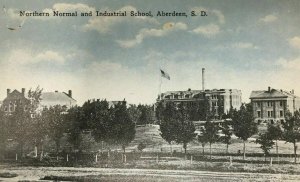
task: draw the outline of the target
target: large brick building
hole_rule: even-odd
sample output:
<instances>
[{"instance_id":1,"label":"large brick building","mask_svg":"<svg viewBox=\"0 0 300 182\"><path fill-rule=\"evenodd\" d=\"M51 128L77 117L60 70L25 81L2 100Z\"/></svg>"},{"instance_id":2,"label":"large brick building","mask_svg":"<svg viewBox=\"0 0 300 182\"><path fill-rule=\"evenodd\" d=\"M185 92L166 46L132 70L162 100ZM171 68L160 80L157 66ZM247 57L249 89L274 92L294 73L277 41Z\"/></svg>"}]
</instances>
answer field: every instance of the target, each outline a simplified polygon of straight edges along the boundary
<instances>
[{"instance_id":1,"label":"large brick building","mask_svg":"<svg viewBox=\"0 0 300 182\"><path fill-rule=\"evenodd\" d=\"M265 122L272 123L284 121L285 115L287 111L291 112L292 114L297 110L300 108L300 97L294 95L294 91L290 92L276 89L272 89L271 87L268 87L268 90L252 91L251 95L250 96L251 103L253 107L253 113L256 121L260 123L261 122Z\"/></svg>"},{"instance_id":2,"label":"large brick building","mask_svg":"<svg viewBox=\"0 0 300 182\"><path fill-rule=\"evenodd\" d=\"M76 100L72 98L72 92L70 89L68 93L55 91L56 92L42 92L41 97L40 106L39 104L39 109L41 109L45 107L50 107L56 105L60 105L69 108L76 105ZM21 92L17 90L13 90L11 93L11 89L7 89L7 95L5 99L3 100L2 104L1 109L7 113L9 113L14 112L17 106L23 107L25 111L29 109L28 107L30 106L30 101L25 91L25 88L22 88Z\"/></svg>"},{"instance_id":3,"label":"large brick building","mask_svg":"<svg viewBox=\"0 0 300 182\"><path fill-rule=\"evenodd\" d=\"M182 103L183 103L188 107L199 104L202 105L206 103L208 104L208 108L210 111L214 111L215 115L215 116L219 116L223 114L227 114L231 108L236 109L240 109L242 103L241 98L242 94L240 90L234 89L227 89L197 90L193 90L189 89L186 91L169 91L161 94L157 101L158 102L164 102L162 103L173 102L177 104Z\"/></svg>"}]
</instances>

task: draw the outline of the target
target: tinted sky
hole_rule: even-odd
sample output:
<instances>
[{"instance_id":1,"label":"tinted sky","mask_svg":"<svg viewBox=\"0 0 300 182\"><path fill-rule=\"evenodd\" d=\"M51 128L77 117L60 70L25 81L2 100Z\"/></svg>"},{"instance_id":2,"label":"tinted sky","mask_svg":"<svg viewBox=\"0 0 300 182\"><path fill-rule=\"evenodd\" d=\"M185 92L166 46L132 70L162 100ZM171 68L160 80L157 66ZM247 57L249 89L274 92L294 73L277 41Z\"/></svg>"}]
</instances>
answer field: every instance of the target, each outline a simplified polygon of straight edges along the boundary
<instances>
[{"instance_id":1,"label":"tinted sky","mask_svg":"<svg viewBox=\"0 0 300 182\"><path fill-rule=\"evenodd\" d=\"M80 104L89 99L97 98L111 100L121 100L125 98L131 103L154 103L159 91L159 67L167 72L171 77L170 81L163 79L162 92L172 90L201 89L201 69L206 67L206 89L229 88L242 90L244 103L248 101L251 90L264 90L269 86L280 89L289 90L295 89L296 94L300 94L299 74L300 68L300 18L299 13L300 1L294 0L279 1L243 0L229 0L225 1L213 0L176 0L163 0L142 1L124 0L120 1L104 0L95 1L89 0L40 1L26 0L21 1L11 0L1 0L3 8L0 19L0 100L6 97L6 89L34 88L38 85L46 91L62 91L73 90L73 96ZM105 11L112 12L127 11L127 17L80 17L52 17L52 10L57 10L61 12L86 12ZM50 17L29 17L25 18L18 16L21 10L27 11L50 12ZM189 17L162 17L156 16L157 11L174 12L186 12ZM129 16L129 11L152 12L153 17L133 17ZM191 11L198 13L205 10L208 16L190 16ZM14 27L17 31L11 31L6 27ZM22 28L17 28L24 21Z\"/></svg>"}]
</instances>

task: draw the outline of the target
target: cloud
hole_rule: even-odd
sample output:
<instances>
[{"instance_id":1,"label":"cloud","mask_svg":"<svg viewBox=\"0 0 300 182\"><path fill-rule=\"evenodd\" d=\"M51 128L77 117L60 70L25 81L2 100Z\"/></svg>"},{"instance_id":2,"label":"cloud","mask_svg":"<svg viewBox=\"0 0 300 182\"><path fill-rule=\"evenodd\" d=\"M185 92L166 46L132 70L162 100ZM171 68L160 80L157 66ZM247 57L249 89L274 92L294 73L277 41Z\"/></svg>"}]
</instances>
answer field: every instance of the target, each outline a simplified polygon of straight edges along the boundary
<instances>
[{"instance_id":1,"label":"cloud","mask_svg":"<svg viewBox=\"0 0 300 182\"><path fill-rule=\"evenodd\" d=\"M283 68L291 70L296 70L300 71L300 57L298 57L291 60L288 60L284 58L281 58L277 60L277 65L281 66Z\"/></svg>"},{"instance_id":2,"label":"cloud","mask_svg":"<svg viewBox=\"0 0 300 182\"><path fill-rule=\"evenodd\" d=\"M288 41L291 47L298 49L300 49L300 37L296 36L295 37L288 39Z\"/></svg>"},{"instance_id":3,"label":"cloud","mask_svg":"<svg viewBox=\"0 0 300 182\"><path fill-rule=\"evenodd\" d=\"M90 11L94 12L95 10L95 8L93 7L91 7L86 4L79 3L75 4L61 3L57 3L53 5L53 10L58 11L62 11L66 12L73 11L88 12Z\"/></svg>"},{"instance_id":4,"label":"cloud","mask_svg":"<svg viewBox=\"0 0 300 182\"><path fill-rule=\"evenodd\" d=\"M262 22L267 23L275 22L278 18L274 15L270 14L272 15L267 15L259 20Z\"/></svg>"},{"instance_id":5,"label":"cloud","mask_svg":"<svg viewBox=\"0 0 300 182\"><path fill-rule=\"evenodd\" d=\"M7 63L11 64L20 65L18 64L23 65L34 64L42 62L48 62L57 64L61 64L65 63L66 60L64 56L61 54L52 50L47 50L43 52L36 54L32 52L22 49L19 49L11 51L10 55L7 61Z\"/></svg>"},{"instance_id":6,"label":"cloud","mask_svg":"<svg viewBox=\"0 0 300 182\"><path fill-rule=\"evenodd\" d=\"M153 24L158 24L158 21L154 18L143 16L128 17L116 16L108 16L98 17L96 16L89 19L88 23L83 26L83 30L85 31L94 30L98 31L100 33L105 33L109 32L114 25L125 21L132 21L145 22ZM122 12L126 11L128 13L131 11L137 11L137 9L135 7L131 6L125 6L121 8L116 10L111 10L107 9L100 11L103 12L105 11L110 12Z\"/></svg>"},{"instance_id":7,"label":"cloud","mask_svg":"<svg viewBox=\"0 0 300 182\"><path fill-rule=\"evenodd\" d=\"M117 42L121 47L126 48L130 48L135 46L141 43L145 38L152 37L161 37L165 36L169 33L173 31L180 30L185 30L187 29L187 25L184 23L180 22L176 23L172 22L168 22L163 25L162 29L141 29L139 33L135 36L135 39L125 40L117 40Z\"/></svg>"},{"instance_id":8,"label":"cloud","mask_svg":"<svg viewBox=\"0 0 300 182\"><path fill-rule=\"evenodd\" d=\"M242 49L259 49L259 47L254 45L253 43L245 42L240 42L236 43L234 43L230 46L233 48Z\"/></svg>"},{"instance_id":9,"label":"cloud","mask_svg":"<svg viewBox=\"0 0 300 182\"><path fill-rule=\"evenodd\" d=\"M201 26L200 26L196 28L193 30L192 31L193 33L200 34L208 38L214 37L216 35L220 33L220 27L218 25L214 24L207 24L209 25Z\"/></svg>"}]
</instances>

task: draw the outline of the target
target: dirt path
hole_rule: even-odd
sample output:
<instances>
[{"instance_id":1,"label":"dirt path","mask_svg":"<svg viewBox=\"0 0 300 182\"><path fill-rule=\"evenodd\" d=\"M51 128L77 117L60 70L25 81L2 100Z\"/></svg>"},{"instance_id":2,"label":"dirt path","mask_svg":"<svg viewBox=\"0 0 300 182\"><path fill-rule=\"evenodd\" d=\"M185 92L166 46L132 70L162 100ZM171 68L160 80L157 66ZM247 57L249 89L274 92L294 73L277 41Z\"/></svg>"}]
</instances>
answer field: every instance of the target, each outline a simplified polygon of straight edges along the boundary
<instances>
[{"instance_id":1,"label":"dirt path","mask_svg":"<svg viewBox=\"0 0 300 182\"><path fill-rule=\"evenodd\" d=\"M101 168L83 168L61 167L40 167L36 168L32 167L7 167L1 166L0 173L7 172L13 173L17 173L19 177L11 178L0 178L0 180L5 181L17 181L22 180L37 181L41 178L47 176L88 176L87 179L90 177L101 180L105 179L105 181L120 181L118 180L127 181L173 181L171 182L180 181L288 181L300 181L300 175L276 174L254 173L239 173L217 172L200 171L182 170L163 170L141 169L123 169Z\"/></svg>"}]
</instances>

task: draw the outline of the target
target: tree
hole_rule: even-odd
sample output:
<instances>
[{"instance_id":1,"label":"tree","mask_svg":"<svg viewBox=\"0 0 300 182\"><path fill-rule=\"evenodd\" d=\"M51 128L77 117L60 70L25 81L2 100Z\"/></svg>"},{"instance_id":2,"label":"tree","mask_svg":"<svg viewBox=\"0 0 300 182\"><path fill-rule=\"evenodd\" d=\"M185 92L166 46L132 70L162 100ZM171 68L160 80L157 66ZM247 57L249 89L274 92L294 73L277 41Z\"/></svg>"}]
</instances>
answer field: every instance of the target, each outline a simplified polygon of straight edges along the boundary
<instances>
[{"instance_id":1,"label":"tree","mask_svg":"<svg viewBox=\"0 0 300 182\"><path fill-rule=\"evenodd\" d=\"M200 129L201 133L202 134L198 135L198 141L201 143L202 147L202 154L204 158L205 146L208 142L208 137L207 139L208 135L205 134L205 128L203 127Z\"/></svg>"},{"instance_id":2,"label":"tree","mask_svg":"<svg viewBox=\"0 0 300 182\"><path fill-rule=\"evenodd\" d=\"M111 138L107 141L110 143L113 143L121 145L124 152L125 154L125 149L128 144L134 139L135 135L135 125L133 121L131 119L127 110L126 106L126 102L125 100L117 104L112 108L111 107L112 113L112 119L108 126L108 136Z\"/></svg>"},{"instance_id":3,"label":"tree","mask_svg":"<svg viewBox=\"0 0 300 182\"><path fill-rule=\"evenodd\" d=\"M246 153L245 152L246 148L246 144L245 144L248 139L258 131L258 127L254 120L252 109L252 106L249 104L243 104L240 109L239 111L234 111L232 114L232 125L234 134L238 137L243 140L243 159L245 160Z\"/></svg>"},{"instance_id":4,"label":"tree","mask_svg":"<svg viewBox=\"0 0 300 182\"><path fill-rule=\"evenodd\" d=\"M194 125L192 121L188 121L187 108L181 103L178 108L177 113L176 123L177 125L177 130L175 131L177 135L176 138L176 142L178 143L182 143L183 145L184 151L186 155L187 148L187 144L194 139L197 134L195 133L195 129Z\"/></svg>"},{"instance_id":5,"label":"tree","mask_svg":"<svg viewBox=\"0 0 300 182\"><path fill-rule=\"evenodd\" d=\"M28 140L29 137L31 133L30 134L31 117L29 112L26 111L25 112L23 107L19 105L17 105L15 111L9 116L8 121L10 123L11 127L10 126L12 139L18 143L18 150L22 159L24 156L24 148L25 144Z\"/></svg>"},{"instance_id":6,"label":"tree","mask_svg":"<svg viewBox=\"0 0 300 182\"><path fill-rule=\"evenodd\" d=\"M136 105L132 104L130 104L128 108L128 112L131 119L135 124L135 126L138 122L141 115L141 112Z\"/></svg>"},{"instance_id":7,"label":"tree","mask_svg":"<svg viewBox=\"0 0 300 182\"><path fill-rule=\"evenodd\" d=\"M143 105L139 104L137 107L138 111L139 109L140 114L138 119L138 123L141 124L148 124L152 122L153 111L154 113L152 106L147 105Z\"/></svg>"},{"instance_id":8,"label":"tree","mask_svg":"<svg viewBox=\"0 0 300 182\"><path fill-rule=\"evenodd\" d=\"M43 89L40 89L38 85L35 90L31 89L28 92L28 98L30 102L29 106L29 110L24 111L29 112L30 116L30 121L28 124L30 127L27 128L31 131L28 131L29 135L29 139L33 144L35 147L37 153L39 148L43 149L43 145L44 137L45 139L47 133L46 130L46 122L41 115L40 110L39 112L40 101L42 100L41 97Z\"/></svg>"},{"instance_id":9,"label":"tree","mask_svg":"<svg viewBox=\"0 0 300 182\"><path fill-rule=\"evenodd\" d=\"M9 138L9 130L8 126L7 117L4 112L0 108L0 157L2 154L3 158L5 156L3 155L6 148L7 142L7 141Z\"/></svg>"},{"instance_id":10,"label":"tree","mask_svg":"<svg viewBox=\"0 0 300 182\"><path fill-rule=\"evenodd\" d=\"M275 145L276 143L276 152L278 160L279 163L278 143L278 140L282 138L283 132L279 124L274 125L272 124L268 124L267 133L269 137L273 140L276 140Z\"/></svg>"},{"instance_id":11,"label":"tree","mask_svg":"<svg viewBox=\"0 0 300 182\"><path fill-rule=\"evenodd\" d=\"M82 132L84 124L85 117L84 119L84 114L81 107L77 106L73 107L68 110L68 114L66 116L66 123L67 127L68 139L69 143L71 143L74 150L76 151L81 149L80 146L81 146L82 138Z\"/></svg>"},{"instance_id":12,"label":"tree","mask_svg":"<svg viewBox=\"0 0 300 182\"><path fill-rule=\"evenodd\" d=\"M284 131L283 134L283 138L286 142L293 143L294 149L294 162L296 165L297 159L297 143L300 139L300 112L298 111L296 111L293 116L290 112L286 113L285 118L286 121L283 124Z\"/></svg>"},{"instance_id":13,"label":"tree","mask_svg":"<svg viewBox=\"0 0 300 182\"><path fill-rule=\"evenodd\" d=\"M232 132L230 126L230 122L228 120L224 120L226 121L222 124L221 130L224 135L225 136L221 136L220 139L220 141L225 144L226 144L226 152L228 155L228 148L230 143L231 145L231 137L233 133Z\"/></svg>"},{"instance_id":14,"label":"tree","mask_svg":"<svg viewBox=\"0 0 300 182\"><path fill-rule=\"evenodd\" d=\"M104 100L96 100L98 101L88 102L83 105L84 115L85 119L88 120L88 129L90 129L94 138L96 142L102 142L107 141L110 137L108 133L109 131L109 126L112 122L112 111L109 107L108 101Z\"/></svg>"},{"instance_id":15,"label":"tree","mask_svg":"<svg viewBox=\"0 0 300 182\"><path fill-rule=\"evenodd\" d=\"M172 142L175 142L177 137L176 135L178 128L176 122L177 122L176 118L177 112L174 103L170 102L171 103L167 103L165 108L164 109L161 105L160 107L161 111L157 111L158 114L159 112L160 118L160 134L163 139L167 142L168 142L170 146L171 152L172 154Z\"/></svg>"},{"instance_id":16,"label":"tree","mask_svg":"<svg viewBox=\"0 0 300 182\"><path fill-rule=\"evenodd\" d=\"M42 118L47 121L47 129L49 138L53 140L55 142L56 146L56 153L59 153L60 145L60 141L64 134L66 130L66 125L64 116L65 118L66 116L62 113L66 112L64 108L58 105L54 106L49 108L50 109L46 108L42 111Z\"/></svg>"},{"instance_id":17,"label":"tree","mask_svg":"<svg viewBox=\"0 0 300 182\"><path fill-rule=\"evenodd\" d=\"M211 148L211 144L217 142L219 138L218 131L218 126L211 122L212 121L207 121L205 124L203 129L202 130L203 134L207 140L207 141L210 145L210 158L211 160L212 153Z\"/></svg>"},{"instance_id":18,"label":"tree","mask_svg":"<svg viewBox=\"0 0 300 182\"><path fill-rule=\"evenodd\" d=\"M269 154L271 148L272 149L274 144L273 140L272 140L268 134L269 133L260 134L262 133L260 133L258 138L256 139L255 143L257 143L261 145L260 147L263 151L265 156L265 160L266 162L266 158Z\"/></svg>"}]
</instances>

